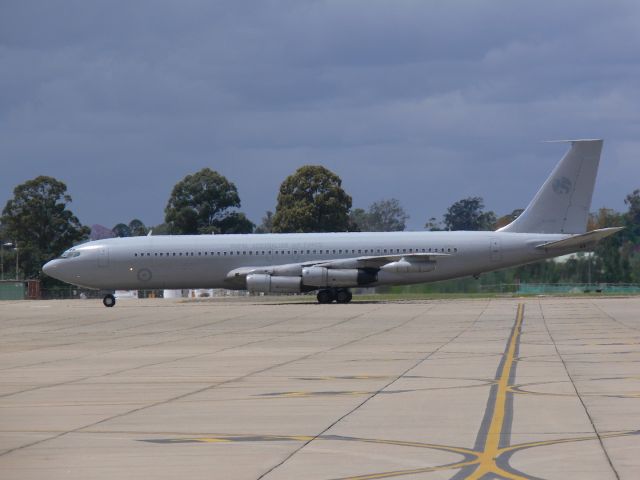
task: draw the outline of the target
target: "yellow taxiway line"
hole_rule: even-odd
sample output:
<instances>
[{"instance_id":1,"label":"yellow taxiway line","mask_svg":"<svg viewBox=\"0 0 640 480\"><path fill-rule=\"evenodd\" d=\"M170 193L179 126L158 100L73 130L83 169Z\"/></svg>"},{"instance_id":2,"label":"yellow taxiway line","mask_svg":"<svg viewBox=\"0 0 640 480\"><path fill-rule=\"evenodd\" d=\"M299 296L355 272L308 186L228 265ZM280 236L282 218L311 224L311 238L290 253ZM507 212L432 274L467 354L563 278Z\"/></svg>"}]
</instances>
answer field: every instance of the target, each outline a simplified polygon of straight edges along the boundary
<instances>
[{"instance_id":1,"label":"yellow taxiway line","mask_svg":"<svg viewBox=\"0 0 640 480\"><path fill-rule=\"evenodd\" d=\"M524 314L524 304L519 304L517 310L516 321L509 340L500 372L497 376L497 389L493 406L493 414L483 447L478 458L478 467L466 479L471 480L479 480L490 472L510 479L527 479L504 470L496 463L500 448L500 440L504 430L508 395L509 391L511 374L514 366L517 347L521 333Z\"/></svg>"},{"instance_id":2,"label":"yellow taxiway line","mask_svg":"<svg viewBox=\"0 0 640 480\"><path fill-rule=\"evenodd\" d=\"M524 304L520 303L517 308L516 318L498 369L495 379L491 381L493 391L488 402L483 425L489 424L484 435L482 426L478 436L480 444L473 448L468 448L419 442L335 436L312 437L308 436L283 436L222 435L206 438L161 440L162 443L203 442L220 443L238 441L284 441L288 440L301 441L319 440L348 441L393 445L438 450L460 455L464 458L448 464L428 466L409 469L373 473L344 477L336 480L369 480L398 477L438 471L454 470L465 471L464 479L469 480L480 480L490 478L499 478L513 480L526 480L532 478L511 469L508 464L508 456L514 452L526 449L565 443L579 442L595 440L599 437L590 435L578 437L530 442L514 445L505 444L501 440L510 427L509 402L514 394L521 393L514 384L515 368L524 318ZM602 437L611 437L640 435L640 430L625 431L604 433ZM288 392L283 396L294 397L305 392Z\"/></svg>"}]
</instances>

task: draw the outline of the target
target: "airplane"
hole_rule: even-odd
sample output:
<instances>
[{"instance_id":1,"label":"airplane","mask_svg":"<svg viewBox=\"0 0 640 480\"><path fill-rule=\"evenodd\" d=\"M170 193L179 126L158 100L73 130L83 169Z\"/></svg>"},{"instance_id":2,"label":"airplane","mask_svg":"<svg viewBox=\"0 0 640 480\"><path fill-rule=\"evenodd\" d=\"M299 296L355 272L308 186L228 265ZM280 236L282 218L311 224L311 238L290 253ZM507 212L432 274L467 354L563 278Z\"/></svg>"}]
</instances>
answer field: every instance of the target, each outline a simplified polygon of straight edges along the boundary
<instances>
[{"instance_id":1,"label":"airplane","mask_svg":"<svg viewBox=\"0 0 640 480\"><path fill-rule=\"evenodd\" d=\"M352 298L351 288L414 284L470 276L590 249L601 239L618 232L621 228L606 228L585 232L603 143L602 139L566 140L571 146L523 212L509 224L495 231L375 232L150 236L104 239L74 246L43 266L44 273L65 282L88 288L102 290L221 288L259 293L298 293L316 291L318 303L349 303ZM111 293L105 293L102 304L112 308L117 301Z\"/></svg>"}]
</instances>

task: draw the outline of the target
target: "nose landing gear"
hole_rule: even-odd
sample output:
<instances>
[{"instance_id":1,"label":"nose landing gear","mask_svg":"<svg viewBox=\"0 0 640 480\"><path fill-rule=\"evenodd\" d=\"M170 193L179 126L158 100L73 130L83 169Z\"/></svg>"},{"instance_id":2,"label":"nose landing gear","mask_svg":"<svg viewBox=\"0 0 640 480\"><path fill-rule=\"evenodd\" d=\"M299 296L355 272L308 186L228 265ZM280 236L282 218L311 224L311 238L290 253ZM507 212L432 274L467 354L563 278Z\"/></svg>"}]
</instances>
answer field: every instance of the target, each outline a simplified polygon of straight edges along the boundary
<instances>
[{"instance_id":1,"label":"nose landing gear","mask_svg":"<svg viewBox=\"0 0 640 480\"><path fill-rule=\"evenodd\" d=\"M343 304L349 303L352 299L352 293L348 289L344 288L332 288L318 291L317 297L318 303L323 304L329 304L336 300L336 303Z\"/></svg>"},{"instance_id":2,"label":"nose landing gear","mask_svg":"<svg viewBox=\"0 0 640 480\"><path fill-rule=\"evenodd\" d=\"M105 307L111 307L115 306L116 302L114 295L110 294L108 294L103 297L103 303Z\"/></svg>"}]
</instances>

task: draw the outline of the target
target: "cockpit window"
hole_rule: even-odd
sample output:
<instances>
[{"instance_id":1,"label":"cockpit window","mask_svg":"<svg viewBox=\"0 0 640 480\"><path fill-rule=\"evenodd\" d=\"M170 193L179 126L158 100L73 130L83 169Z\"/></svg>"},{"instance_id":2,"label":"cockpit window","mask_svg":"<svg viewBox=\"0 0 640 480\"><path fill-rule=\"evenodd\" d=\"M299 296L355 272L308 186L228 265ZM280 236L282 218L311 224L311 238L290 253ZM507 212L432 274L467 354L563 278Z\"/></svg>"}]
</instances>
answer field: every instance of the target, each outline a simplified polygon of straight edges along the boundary
<instances>
[{"instance_id":1,"label":"cockpit window","mask_svg":"<svg viewBox=\"0 0 640 480\"><path fill-rule=\"evenodd\" d=\"M68 250L66 251L59 257L64 259L67 258L72 258L77 257L79 256L81 252L73 250Z\"/></svg>"}]
</instances>

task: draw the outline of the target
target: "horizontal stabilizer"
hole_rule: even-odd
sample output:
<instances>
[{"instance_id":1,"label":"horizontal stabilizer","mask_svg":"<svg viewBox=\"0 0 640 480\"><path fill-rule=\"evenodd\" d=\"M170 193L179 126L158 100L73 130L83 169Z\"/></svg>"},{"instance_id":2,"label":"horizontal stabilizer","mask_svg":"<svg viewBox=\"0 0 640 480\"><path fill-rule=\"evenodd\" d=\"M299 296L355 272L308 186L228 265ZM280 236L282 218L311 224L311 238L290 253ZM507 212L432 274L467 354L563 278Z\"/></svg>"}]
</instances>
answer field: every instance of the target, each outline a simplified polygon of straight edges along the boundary
<instances>
[{"instance_id":1,"label":"horizontal stabilizer","mask_svg":"<svg viewBox=\"0 0 640 480\"><path fill-rule=\"evenodd\" d=\"M537 246L538 249L555 250L559 250L575 248L584 248L588 245L595 243L600 240L616 233L625 227L612 227L610 228L606 228L594 230L587 233L573 236L562 240L545 243Z\"/></svg>"}]
</instances>

